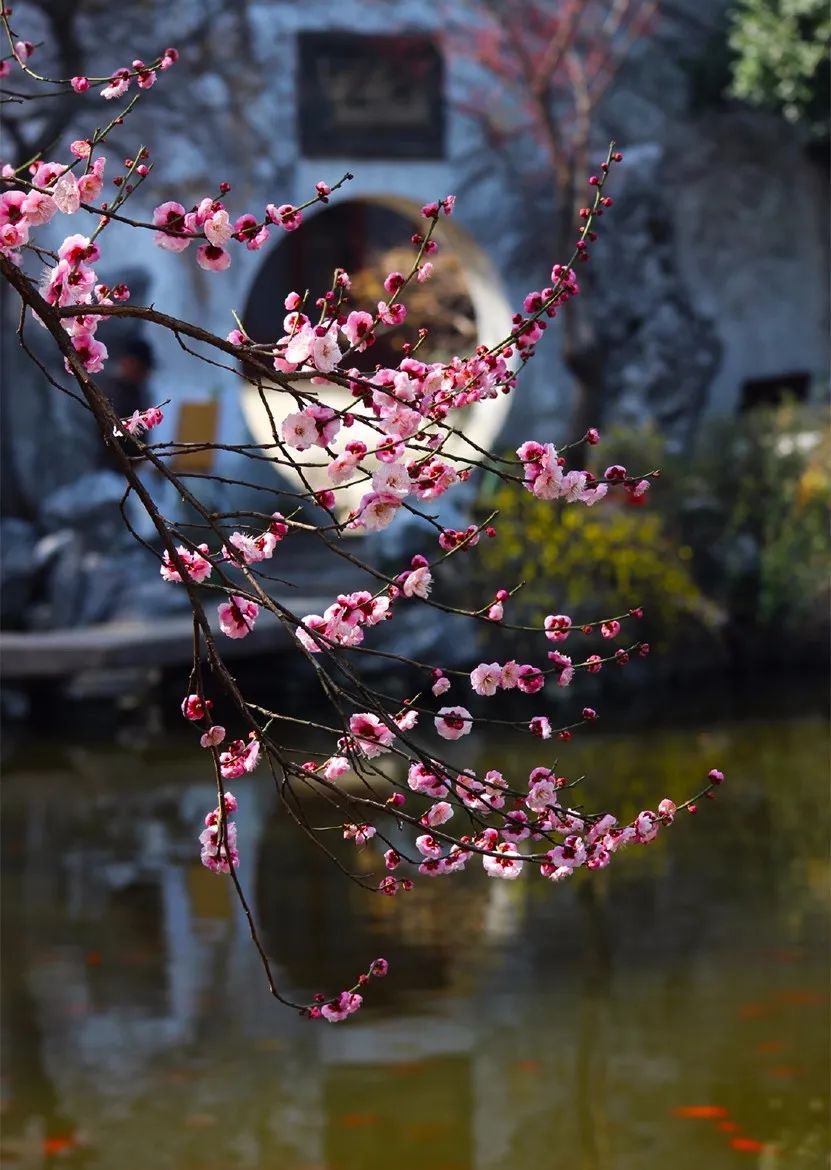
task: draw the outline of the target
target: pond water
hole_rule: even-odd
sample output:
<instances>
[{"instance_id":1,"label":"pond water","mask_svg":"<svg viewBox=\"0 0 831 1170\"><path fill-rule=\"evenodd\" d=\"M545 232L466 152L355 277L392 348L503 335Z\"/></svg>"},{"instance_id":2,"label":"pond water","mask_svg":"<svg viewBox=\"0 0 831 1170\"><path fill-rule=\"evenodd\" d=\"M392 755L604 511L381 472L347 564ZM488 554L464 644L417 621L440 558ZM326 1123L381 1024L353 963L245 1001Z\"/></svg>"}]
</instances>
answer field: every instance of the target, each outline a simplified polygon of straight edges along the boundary
<instances>
[{"instance_id":1,"label":"pond water","mask_svg":"<svg viewBox=\"0 0 831 1170\"><path fill-rule=\"evenodd\" d=\"M363 1011L343 1025L304 1021L272 1002L227 882L200 867L196 837L214 791L192 747L25 746L7 765L3 792L2 1167L64 1166L104 1170L488 1170L578 1168L582 1170L798 1170L828 1165L829 903L827 721L806 713L596 736L563 747L563 767L594 775L592 807L652 808L663 795L684 796L715 762L729 774L718 800L679 822L653 846L620 854L606 872L554 887L531 873L510 884L475 875L421 884L405 898L374 897L348 882L277 815L265 773L236 783L244 881L282 988L299 996L348 985L376 954L390 959L390 976L374 982ZM517 767L513 754L491 743L489 766ZM360 864L378 865L369 849Z\"/></svg>"}]
</instances>

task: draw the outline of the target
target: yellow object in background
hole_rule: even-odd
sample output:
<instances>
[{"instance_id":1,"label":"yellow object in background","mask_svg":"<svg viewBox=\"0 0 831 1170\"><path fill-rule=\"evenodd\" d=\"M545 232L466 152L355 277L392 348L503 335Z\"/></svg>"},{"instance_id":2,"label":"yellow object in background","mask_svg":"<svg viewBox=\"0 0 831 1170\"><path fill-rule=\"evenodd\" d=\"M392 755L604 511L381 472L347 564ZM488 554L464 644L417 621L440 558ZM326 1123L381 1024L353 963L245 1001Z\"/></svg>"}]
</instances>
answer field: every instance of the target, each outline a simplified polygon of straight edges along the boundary
<instances>
[{"instance_id":1,"label":"yellow object in background","mask_svg":"<svg viewBox=\"0 0 831 1170\"><path fill-rule=\"evenodd\" d=\"M219 411L219 404L216 400L183 402L180 406L175 440L175 444L194 444L194 450L177 452L172 461L173 469L178 472L200 473L210 471L213 467L215 452L212 448L203 445L216 443L217 438Z\"/></svg>"}]
</instances>

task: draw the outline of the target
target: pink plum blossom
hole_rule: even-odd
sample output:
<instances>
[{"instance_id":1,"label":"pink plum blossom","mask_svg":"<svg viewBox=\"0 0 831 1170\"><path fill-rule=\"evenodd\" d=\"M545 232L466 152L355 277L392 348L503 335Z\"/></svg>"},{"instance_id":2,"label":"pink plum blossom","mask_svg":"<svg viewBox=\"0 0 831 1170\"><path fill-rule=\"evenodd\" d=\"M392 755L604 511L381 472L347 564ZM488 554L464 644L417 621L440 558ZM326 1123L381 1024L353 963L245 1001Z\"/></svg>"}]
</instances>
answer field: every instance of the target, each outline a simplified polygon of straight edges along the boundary
<instances>
[{"instance_id":1,"label":"pink plum blossom","mask_svg":"<svg viewBox=\"0 0 831 1170\"><path fill-rule=\"evenodd\" d=\"M561 615L548 615L544 621L544 627L546 632L546 636L550 641L557 642L563 641L568 637L572 624L572 620L569 616L560 614Z\"/></svg>"},{"instance_id":2,"label":"pink plum blossom","mask_svg":"<svg viewBox=\"0 0 831 1170\"><path fill-rule=\"evenodd\" d=\"M449 740L455 740L470 733L473 725L471 713L462 706L456 707L444 707L440 709L434 721L437 732L443 738Z\"/></svg>"},{"instance_id":3,"label":"pink plum blossom","mask_svg":"<svg viewBox=\"0 0 831 1170\"><path fill-rule=\"evenodd\" d=\"M441 801L432 805L420 819L422 824L426 827L437 827L447 822L453 817L454 813L452 805L447 801Z\"/></svg>"},{"instance_id":4,"label":"pink plum blossom","mask_svg":"<svg viewBox=\"0 0 831 1170\"><path fill-rule=\"evenodd\" d=\"M370 531L379 531L389 526L401 505L400 499L396 496L389 493L371 492L362 497L354 523L356 527L363 527Z\"/></svg>"},{"instance_id":5,"label":"pink plum blossom","mask_svg":"<svg viewBox=\"0 0 831 1170\"><path fill-rule=\"evenodd\" d=\"M266 208L266 216L272 222L282 227L288 231L293 231L300 227L302 220L302 211L289 204L284 204L277 207L273 204L268 204Z\"/></svg>"},{"instance_id":6,"label":"pink plum blossom","mask_svg":"<svg viewBox=\"0 0 831 1170\"><path fill-rule=\"evenodd\" d=\"M502 685L502 669L498 663L494 662L489 664L482 663L470 673L471 686L476 693L483 696L493 696Z\"/></svg>"},{"instance_id":7,"label":"pink plum blossom","mask_svg":"<svg viewBox=\"0 0 831 1170\"><path fill-rule=\"evenodd\" d=\"M231 260L230 254L226 249L209 243L198 246L196 254L197 264L205 271L224 271L230 266Z\"/></svg>"},{"instance_id":8,"label":"pink plum blossom","mask_svg":"<svg viewBox=\"0 0 831 1170\"><path fill-rule=\"evenodd\" d=\"M49 222L58 210L52 197L44 193L34 190L27 193L21 204L21 209L27 223L32 226L39 226Z\"/></svg>"},{"instance_id":9,"label":"pink plum blossom","mask_svg":"<svg viewBox=\"0 0 831 1170\"><path fill-rule=\"evenodd\" d=\"M414 568L401 576L401 588L404 596L409 598L416 597L424 599L429 597L433 581L432 574L427 565ZM433 694L437 693L434 688Z\"/></svg>"},{"instance_id":10,"label":"pink plum blossom","mask_svg":"<svg viewBox=\"0 0 831 1170\"><path fill-rule=\"evenodd\" d=\"M329 1003L323 1004L320 1008L320 1015L329 1022L340 1022L359 1010L363 1001L361 996L356 993L345 991Z\"/></svg>"},{"instance_id":11,"label":"pink plum blossom","mask_svg":"<svg viewBox=\"0 0 831 1170\"><path fill-rule=\"evenodd\" d=\"M550 722L548 718L544 716L534 716L529 723L529 728L532 733L542 739L549 739L552 734L552 730Z\"/></svg>"},{"instance_id":12,"label":"pink plum blossom","mask_svg":"<svg viewBox=\"0 0 831 1170\"><path fill-rule=\"evenodd\" d=\"M522 857L509 842L501 842L495 846L496 856L490 855L483 855L482 860L483 867L488 876L511 880L515 879L520 875L523 865Z\"/></svg>"},{"instance_id":13,"label":"pink plum blossom","mask_svg":"<svg viewBox=\"0 0 831 1170\"><path fill-rule=\"evenodd\" d=\"M208 548L207 544L201 544L196 551L189 550L183 546L177 546L176 551L182 563L189 578L196 583L201 583L211 575L212 569L211 563L207 559ZM169 553L165 550L160 568L160 574L165 581L176 583L181 583L182 579L178 569L174 565Z\"/></svg>"},{"instance_id":14,"label":"pink plum blossom","mask_svg":"<svg viewBox=\"0 0 831 1170\"><path fill-rule=\"evenodd\" d=\"M234 594L229 601L219 605L217 610L220 624L220 629L228 638L239 639L246 637L252 630L259 612L259 607L256 603Z\"/></svg>"},{"instance_id":15,"label":"pink plum blossom","mask_svg":"<svg viewBox=\"0 0 831 1170\"><path fill-rule=\"evenodd\" d=\"M347 773L350 769L351 765L347 757L343 756L333 756L328 759L322 767L321 771L323 776L330 781L335 781Z\"/></svg>"},{"instance_id":16,"label":"pink plum blossom","mask_svg":"<svg viewBox=\"0 0 831 1170\"><path fill-rule=\"evenodd\" d=\"M201 863L214 873L229 873L231 866L235 867L239 865L236 824L230 819L230 814L237 810L237 800L231 792L225 792L224 797L224 810L218 807L205 816L205 828L199 838L201 849ZM222 820L222 810L225 816L224 831Z\"/></svg>"},{"instance_id":17,"label":"pink plum blossom","mask_svg":"<svg viewBox=\"0 0 831 1170\"><path fill-rule=\"evenodd\" d=\"M193 721L197 721L207 717L208 710L213 706L212 702L208 700L203 701L201 697L197 694L189 694L183 701L181 707L182 713L186 719Z\"/></svg>"},{"instance_id":18,"label":"pink plum blossom","mask_svg":"<svg viewBox=\"0 0 831 1170\"><path fill-rule=\"evenodd\" d=\"M168 201L155 208L153 215L153 222L155 226L168 228L180 232L184 230L185 207L174 201ZM159 231L154 236L154 243L163 249L174 252L180 252L187 248L191 242L191 238L171 235L164 231Z\"/></svg>"},{"instance_id":19,"label":"pink plum blossom","mask_svg":"<svg viewBox=\"0 0 831 1170\"><path fill-rule=\"evenodd\" d=\"M239 739L232 741L228 744L227 750L220 755L220 767L221 775L226 779L235 779L253 771L258 764L261 750L259 740L254 738L247 741Z\"/></svg>"},{"instance_id":20,"label":"pink plum blossom","mask_svg":"<svg viewBox=\"0 0 831 1170\"><path fill-rule=\"evenodd\" d=\"M80 330L72 336L72 344L86 371L90 373L97 373L101 371L108 356L107 347L90 333L84 330ZM66 364L69 369L68 362Z\"/></svg>"},{"instance_id":21,"label":"pink plum blossom","mask_svg":"<svg viewBox=\"0 0 831 1170\"><path fill-rule=\"evenodd\" d=\"M362 311L353 311L348 314L346 321L342 327L343 332L347 338L350 347L359 352L363 351L375 339L372 331L373 319L369 313Z\"/></svg>"},{"instance_id":22,"label":"pink plum blossom","mask_svg":"<svg viewBox=\"0 0 831 1170\"><path fill-rule=\"evenodd\" d=\"M226 732L224 727L220 725L213 725L200 737L200 745L204 748L212 748L217 746L224 740Z\"/></svg>"},{"instance_id":23,"label":"pink plum blossom","mask_svg":"<svg viewBox=\"0 0 831 1170\"><path fill-rule=\"evenodd\" d=\"M359 847L365 846L376 834L375 827L365 823L361 824L345 824L343 827L343 836L345 840L352 840Z\"/></svg>"},{"instance_id":24,"label":"pink plum blossom","mask_svg":"<svg viewBox=\"0 0 831 1170\"><path fill-rule=\"evenodd\" d=\"M359 713L351 716L349 727L359 749L367 758L373 758L389 750L394 738L394 733L379 717L371 713Z\"/></svg>"}]
</instances>

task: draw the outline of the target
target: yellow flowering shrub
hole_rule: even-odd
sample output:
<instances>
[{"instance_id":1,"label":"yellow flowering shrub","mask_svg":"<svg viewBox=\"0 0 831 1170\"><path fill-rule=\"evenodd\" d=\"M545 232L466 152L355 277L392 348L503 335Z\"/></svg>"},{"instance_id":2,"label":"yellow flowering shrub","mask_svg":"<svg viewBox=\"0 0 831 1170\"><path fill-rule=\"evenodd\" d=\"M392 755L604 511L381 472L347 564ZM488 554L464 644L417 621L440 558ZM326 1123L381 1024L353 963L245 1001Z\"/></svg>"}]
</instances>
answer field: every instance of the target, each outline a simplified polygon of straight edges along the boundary
<instances>
[{"instance_id":1,"label":"yellow flowering shrub","mask_svg":"<svg viewBox=\"0 0 831 1170\"><path fill-rule=\"evenodd\" d=\"M614 616L642 604L647 618L638 628L637 637L647 636L658 644L671 642L681 623L692 618L710 625L716 615L692 579L689 565L693 552L686 546L677 547L668 535L662 518L648 504L642 508L606 501L591 509L578 504L561 506L500 485L482 498L483 507L500 512L495 522L500 540L483 542L482 555L484 573L508 589L521 580L525 586L509 604L509 620L521 619L535 625L551 612L568 613L575 621L595 615Z\"/></svg>"}]
</instances>

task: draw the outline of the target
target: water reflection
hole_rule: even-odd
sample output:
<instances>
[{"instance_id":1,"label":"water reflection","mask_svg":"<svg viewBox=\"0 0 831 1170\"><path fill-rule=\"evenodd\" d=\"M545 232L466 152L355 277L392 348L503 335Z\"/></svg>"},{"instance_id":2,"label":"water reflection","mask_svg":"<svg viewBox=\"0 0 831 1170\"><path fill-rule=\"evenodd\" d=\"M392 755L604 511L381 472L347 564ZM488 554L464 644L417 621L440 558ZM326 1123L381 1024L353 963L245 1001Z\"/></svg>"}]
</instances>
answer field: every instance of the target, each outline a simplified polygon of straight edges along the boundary
<instances>
[{"instance_id":1,"label":"water reflection","mask_svg":"<svg viewBox=\"0 0 831 1170\"><path fill-rule=\"evenodd\" d=\"M367 1010L344 1027L306 1023L272 1005L227 883L200 867L195 834L214 798L210 781L194 775L194 755L177 748L159 755L77 750L63 759L22 760L6 771L3 823L3 1166L37 1167L54 1164L116 1170L213 1170L222 1167L335 1170L500 1170L518 1165L605 1170L806 1167L827 1165L827 734L821 718L734 723L703 735L686 730L597 738L562 749L565 768L595 774L594 801L637 809L682 792L716 759L730 772L724 799L646 850L624 854L603 874L555 889L531 875L512 884L472 878L420 883L406 898L372 897L348 882L277 815L264 776L238 783L242 881L254 892L264 937L281 986L298 994L345 985L377 953L390 958L393 974L375 985ZM520 763L492 743L487 765L515 769Z\"/></svg>"}]
</instances>

